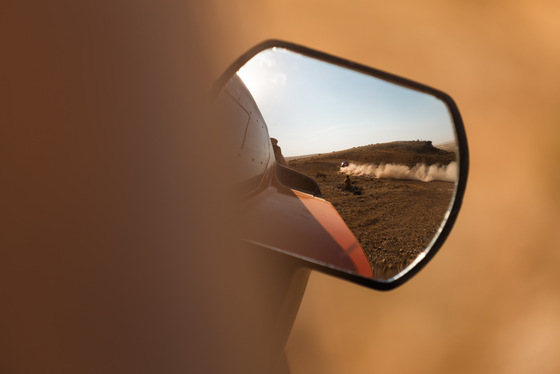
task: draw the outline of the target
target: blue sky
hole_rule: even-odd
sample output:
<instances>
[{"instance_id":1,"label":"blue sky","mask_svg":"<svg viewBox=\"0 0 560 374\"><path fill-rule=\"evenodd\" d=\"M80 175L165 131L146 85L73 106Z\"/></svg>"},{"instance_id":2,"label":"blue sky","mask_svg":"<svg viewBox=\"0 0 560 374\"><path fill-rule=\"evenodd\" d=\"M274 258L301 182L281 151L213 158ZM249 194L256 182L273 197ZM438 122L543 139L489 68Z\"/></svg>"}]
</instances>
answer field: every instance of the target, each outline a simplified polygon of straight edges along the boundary
<instances>
[{"instance_id":1,"label":"blue sky","mask_svg":"<svg viewBox=\"0 0 560 374\"><path fill-rule=\"evenodd\" d=\"M251 92L260 109L267 124L270 136L277 138L285 156L292 156L330 152L364 145L401 140L430 140L437 144L455 139L451 117L445 104L435 97L406 88L357 72L279 48L273 48L259 53L239 70L238 74Z\"/></svg>"}]
</instances>

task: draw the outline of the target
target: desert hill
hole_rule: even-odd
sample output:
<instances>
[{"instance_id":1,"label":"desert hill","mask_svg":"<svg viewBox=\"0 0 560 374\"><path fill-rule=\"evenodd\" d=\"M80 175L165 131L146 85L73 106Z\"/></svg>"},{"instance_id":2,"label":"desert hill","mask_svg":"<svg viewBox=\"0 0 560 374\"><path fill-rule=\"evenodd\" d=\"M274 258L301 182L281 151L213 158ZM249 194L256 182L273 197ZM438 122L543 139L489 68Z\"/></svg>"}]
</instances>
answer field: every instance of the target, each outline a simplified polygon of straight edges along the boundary
<instances>
[{"instance_id":1,"label":"desert hill","mask_svg":"<svg viewBox=\"0 0 560 374\"><path fill-rule=\"evenodd\" d=\"M434 147L431 141L395 141L393 142L367 145L321 155L312 156L312 159L319 160L325 160L331 158L337 158L346 161L350 161L358 163L377 163L375 164L387 163L402 164L408 166L413 166L419 163L430 165L435 164L445 165L456 160L456 154L453 152Z\"/></svg>"},{"instance_id":2,"label":"desert hill","mask_svg":"<svg viewBox=\"0 0 560 374\"><path fill-rule=\"evenodd\" d=\"M456 160L456 152L444 150L433 146L431 141L393 141L395 142L382 143L356 147L350 149L323 154L291 158L288 162L289 166L315 178L317 172L326 172L332 169L333 166L340 166L341 162L345 161L362 164L399 164L412 167L418 164L433 165L447 165Z\"/></svg>"}]
</instances>

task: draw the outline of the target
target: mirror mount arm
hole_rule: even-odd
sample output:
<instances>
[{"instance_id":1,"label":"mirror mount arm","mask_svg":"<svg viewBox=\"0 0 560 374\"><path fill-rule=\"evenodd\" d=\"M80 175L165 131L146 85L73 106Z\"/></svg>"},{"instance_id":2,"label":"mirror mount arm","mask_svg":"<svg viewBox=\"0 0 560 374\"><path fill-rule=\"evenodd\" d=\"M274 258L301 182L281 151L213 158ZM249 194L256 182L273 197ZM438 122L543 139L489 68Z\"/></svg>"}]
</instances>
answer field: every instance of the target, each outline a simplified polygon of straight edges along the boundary
<instances>
[{"instance_id":1,"label":"mirror mount arm","mask_svg":"<svg viewBox=\"0 0 560 374\"><path fill-rule=\"evenodd\" d=\"M279 182L283 185L289 188L310 194L316 197L322 198L322 196L319 185L317 183L314 179L306 175L282 165L276 162L276 175Z\"/></svg>"}]
</instances>

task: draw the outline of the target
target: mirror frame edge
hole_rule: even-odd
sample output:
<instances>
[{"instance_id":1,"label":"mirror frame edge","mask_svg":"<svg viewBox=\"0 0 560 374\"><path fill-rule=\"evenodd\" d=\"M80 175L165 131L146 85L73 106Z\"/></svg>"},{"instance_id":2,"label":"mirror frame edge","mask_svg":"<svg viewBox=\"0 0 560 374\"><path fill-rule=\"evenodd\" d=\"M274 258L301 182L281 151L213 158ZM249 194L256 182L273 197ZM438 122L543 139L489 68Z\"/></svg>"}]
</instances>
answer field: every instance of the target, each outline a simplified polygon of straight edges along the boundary
<instances>
[{"instance_id":1,"label":"mirror frame edge","mask_svg":"<svg viewBox=\"0 0 560 374\"><path fill-rule=\"evenodd\" d=\"M229 66L215 82L211 90L211 100L215 99L232 76L253 57L264 50L272 48L285 48L297 53L384 80L389 82L434 96L444 102L448 109L452 118L458 145L459 173L455 193L447 219L435 241L431 245L427 253L411 268L403 274L386 280L372 279L366 278L322 264L294 256L287 251L274 248L265 247L246 241L247 246L264 248L285 254L293 259L299 265L305 267L373 289L381 291L388 291L400 286L416 275L437 253L447 238L455 223L462 204L467 184L469 164L469 157L467 137L462 118L456 104L452 98L444 92L421 83L377 69L322 52L293 43L275 39L270 39L257 44L239 57Z\"/></svg>"}]
</instances>

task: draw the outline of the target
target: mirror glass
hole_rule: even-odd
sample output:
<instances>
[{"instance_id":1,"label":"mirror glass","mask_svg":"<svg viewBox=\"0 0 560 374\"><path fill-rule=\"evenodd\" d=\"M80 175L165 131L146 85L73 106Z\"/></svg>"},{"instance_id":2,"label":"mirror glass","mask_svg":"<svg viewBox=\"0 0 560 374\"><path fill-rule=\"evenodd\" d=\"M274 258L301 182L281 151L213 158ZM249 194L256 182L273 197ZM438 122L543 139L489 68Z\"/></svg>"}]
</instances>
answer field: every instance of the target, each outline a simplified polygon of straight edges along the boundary
<instances>
[{"instance_id":1,"label":"mirror glass","mask_svg":"<svg viewBox=\"0 0 560 374\"><path fill-rule=\"evenodd\" d=\"M423 258L437 237L447 217L455 193L458 176L458 148L452 118L445 103L434 96L350 69L281 48L271 48L257 54L241 68L233 79L241 80L251 94L265 123L277 163L310 177L318 184L321 192L313 197L331 204L358 241L361 255L371 266L370 278L384 281L397 278ZM348 270L345 266L319 259L328 266ZM314 255L303 255L313 260Z\"/></svg>"}]
</instances>

